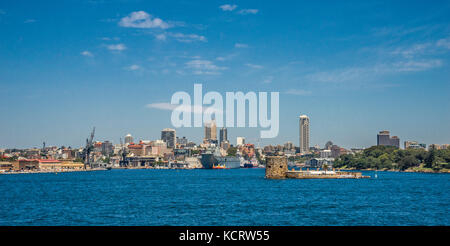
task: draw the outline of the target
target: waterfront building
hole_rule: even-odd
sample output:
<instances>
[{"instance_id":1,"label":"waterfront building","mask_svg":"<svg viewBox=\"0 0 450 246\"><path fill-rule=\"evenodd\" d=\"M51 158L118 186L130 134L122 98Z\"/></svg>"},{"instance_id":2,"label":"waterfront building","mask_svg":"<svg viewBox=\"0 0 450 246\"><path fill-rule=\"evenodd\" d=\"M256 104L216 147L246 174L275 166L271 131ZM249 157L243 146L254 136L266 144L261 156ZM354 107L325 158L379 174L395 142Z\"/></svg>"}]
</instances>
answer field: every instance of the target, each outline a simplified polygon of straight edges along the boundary
<instances>
[{"instance_id":1,"label":"waterfront building","mask_svg":"<svg viewBox=\"0 0 450 246\"><path fill-rule=\"evenodd\" d=\"M176 132L174 129L166 128L162 130L161 135L161 141L162 139L165 143L166 142L168 148L175 148L176 146Z\"/></svg>"},{"instance_id":2,"label":"waterfront building","mask_svg":"<svg viewBox=\"0 0 450 246\"><path fill-rule=\"evenodd\" d=\"M245 145L245 138L243 137L237 137L236 140L236 145L239 146Z\"/></svg>"},{"instance_id":3,"label":"waterfront building","mask_svg":"<svg viewBox=\"0 0 450 246\"><path fill-rule=\"evenodd\" d=\"M223 127L220 129L219 144L222 145L222 142L227 141L228 141L227 134L227 128Z\"/></svg>"},{"instance_id":4,"label":"waterfront building","mask_svg":"<svg viewBox=\"0 0 450 246\"><path fill-rule=\"evenodd\" d=\"M400 148L400 139L396 136L390 137L390 132L385 130L384 131L380 131L378 135L377 133L377 146L393 146L399 148Z\"/></svg>"},{"instance_id":5,"label":"waterfront building","mask_svg":"<svg viewBox=\"0 0 450 246\"><path fill-rule=\"evenodd\" d=\"M84 164L79 162L62 162L58 160L50 159L22 159L15 163L14 162L13 169L16 171L22 171L26 170L31 171L31 170L50 171L76 170L80 170L84 168Z\"/></svg>"},{"instance_id":6,"label":"waterfront building","mask_svg":"<svg viewBox=\"0 0 450 246\"><path fill-rule=\"evenodd\" d=\"M55 171L74 170L80 170L84 169L84 164L80 162L63 162L56 160L38 160L39 162L39 169L42 171Z\"/></svg>"},{"instance_id":7,"label":"waterfront building","mask_svg":"<svg viewBox=\"0 0 450 246\"><path fill-rule=\"evenodd\" d=\"M127 145L133 142L134 142L134 140L131 134L127 134L125 137L125 144Z\"/></svg>"},{"instance_id":8,"label":"waterfront building","mask_svg":"<svg viewBox=\"0 0 450 246\"><path fill-rule=\"evenodd\" d=\"M33 170L38 170L39 168L39 164L37 160L33 159L22 159L17 162L15 162L13 167L15 171Z\"/></svg>"},{"instance_id":9,"label":"waterfront building","mask_svg":"<svg viewBox=\"0 0 450 246\"><path fill-rule=\"evenodd\" d=\"M310 121L309 117L305 115L301 115L299 118L299 139L300 143L299 144L300 148L300 152L301 154L305 154L309 153L310 135Z\"/></svg>"},{"instance_id":10,"label":"waterfront building","mask_svg":"<svg viewBox=\"0 0 450 246\"><path fill-rule=\"evenodd\" d=\"M13 164L10 162L8 162L0 161L0 171L9 171L13 170Z\"/></svg>"},{"instance_id":11,"label":"waterfront building","mask_svg":"<svg viewBox=\"0 0 450 246\"><path fill-rule=\"evenodd\" d=\"M159 157L155 156L129 156L131 157L126 157L126 160L129 166L132 167L147 167L152 166L160 160Z\"/></svg>"}]
</instances>

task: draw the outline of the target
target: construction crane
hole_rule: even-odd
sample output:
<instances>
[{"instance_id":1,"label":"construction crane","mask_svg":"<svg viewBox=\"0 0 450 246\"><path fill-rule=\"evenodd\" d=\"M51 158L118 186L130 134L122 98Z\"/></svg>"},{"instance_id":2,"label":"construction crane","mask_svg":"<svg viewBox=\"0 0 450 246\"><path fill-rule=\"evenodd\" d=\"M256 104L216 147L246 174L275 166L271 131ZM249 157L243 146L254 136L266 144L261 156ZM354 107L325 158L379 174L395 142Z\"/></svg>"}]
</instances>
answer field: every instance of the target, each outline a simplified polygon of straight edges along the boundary
<instances>
[{"instance_id":1,"label":"construction crane","mask_svg":"<svg viewBox=\"0 0 450 246\"><path fill-rule=\"evenodd\" d=\"M86 170L87 166L91 167L90 158L90 154L93 149L93 141L95 133L95 126L92 131L90 136L87 140L86 138L86 145L83 151L84 165L84 170L85 168Z\"/></svg>"}]
</instances>

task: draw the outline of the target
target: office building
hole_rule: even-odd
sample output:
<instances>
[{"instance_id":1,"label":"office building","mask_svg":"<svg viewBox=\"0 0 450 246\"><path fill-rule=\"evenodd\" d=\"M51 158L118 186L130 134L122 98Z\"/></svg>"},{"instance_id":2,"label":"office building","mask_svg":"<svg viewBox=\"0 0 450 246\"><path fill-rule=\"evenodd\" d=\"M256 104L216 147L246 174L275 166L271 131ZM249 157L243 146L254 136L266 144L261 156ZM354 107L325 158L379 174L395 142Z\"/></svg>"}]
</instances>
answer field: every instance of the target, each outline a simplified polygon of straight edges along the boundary
<instances>
[{"instance_id":1,"label":"office building","mask_svg":"<svg viewBox=\"0 0 450 246\"><path fill-rule=\"evenodd\" d=\"M224 127L220 129L219 144L222 144L222 142L227 141L228 141L227 134L227 128Z\"/></svg>"},{"instance_id":2,"label":"office building","mask_svg":"<svg viewBox=\"0 0 450 246\"><path fill-rule=\"evenodd\" d=\"M210 121L212 122L206 123L205 124L205 138L204 138L206 141L217 140L217 135L216 124L215 120Z\"/></svg>"},{"instance_id":3,"label":"office building","mask_svg":"<svg viewBox=\"0 0 450 246\"><path fill-rule=\"evenodd\" d=\"M390 137L390 132L385 130L386 131L380 131L378 135L377 133L377 146L394 146L398 148L400 148L400 139L396 136Z\"/></svg>"},{"instance_id":4,"label":"office building","mask_svg":"<svg viewBox=\"0 0 450 246\"><path fill-rule=\"evenodd\" d=\"M161 140L163 140L166 144L168 148L175 148L176 146L176 132L174 129L166 128L162 130L161 135Z\"/></svg>"}]
</instances>

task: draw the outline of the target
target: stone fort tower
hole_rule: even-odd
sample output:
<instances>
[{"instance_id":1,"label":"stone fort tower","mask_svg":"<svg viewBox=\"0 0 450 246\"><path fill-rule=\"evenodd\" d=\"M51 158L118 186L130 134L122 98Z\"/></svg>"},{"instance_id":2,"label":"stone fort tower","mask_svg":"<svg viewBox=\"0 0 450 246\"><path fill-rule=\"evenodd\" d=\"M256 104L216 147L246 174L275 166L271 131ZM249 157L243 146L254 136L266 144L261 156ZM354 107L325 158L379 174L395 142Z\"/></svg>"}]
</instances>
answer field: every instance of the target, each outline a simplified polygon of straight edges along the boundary
<instances>
[{"instance_id":1,"label":"stone fort tower","mask_svg":"<svg viewBox=\"0 0 450 246\"><path fill-rule=\"evenodd\" d=\"M286 172L288 171L287 158L284 156L267 156L266 159L266 168L265 177L268 179L281 179L286 178Z\"/></svg>"}]
</instances>

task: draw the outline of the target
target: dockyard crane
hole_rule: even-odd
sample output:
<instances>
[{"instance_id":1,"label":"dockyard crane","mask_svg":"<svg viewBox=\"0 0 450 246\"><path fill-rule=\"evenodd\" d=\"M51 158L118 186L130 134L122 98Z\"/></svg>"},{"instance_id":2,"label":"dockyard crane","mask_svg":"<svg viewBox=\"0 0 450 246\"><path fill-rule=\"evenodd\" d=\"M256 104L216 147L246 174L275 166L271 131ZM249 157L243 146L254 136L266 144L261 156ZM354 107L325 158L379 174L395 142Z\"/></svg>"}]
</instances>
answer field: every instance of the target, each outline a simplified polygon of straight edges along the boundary
<instances>
[{"instance_id":1,"label":"dockyard crane","mask_svg":"<svg viewBox=\"0 0 450 246\"><path fill-rule=\"evenodd\" d=\"M86 169L88 165L90 168L90 154L93 149L93 141L95 133L95 127L93 127L93 131L92 131L90 136L87 140L86 138L86 145L83 151L84 163L84 169Z\"/></svg>"}]
</instances>

